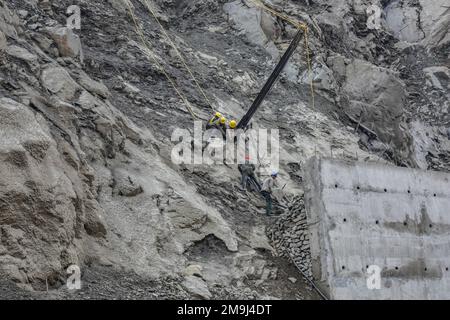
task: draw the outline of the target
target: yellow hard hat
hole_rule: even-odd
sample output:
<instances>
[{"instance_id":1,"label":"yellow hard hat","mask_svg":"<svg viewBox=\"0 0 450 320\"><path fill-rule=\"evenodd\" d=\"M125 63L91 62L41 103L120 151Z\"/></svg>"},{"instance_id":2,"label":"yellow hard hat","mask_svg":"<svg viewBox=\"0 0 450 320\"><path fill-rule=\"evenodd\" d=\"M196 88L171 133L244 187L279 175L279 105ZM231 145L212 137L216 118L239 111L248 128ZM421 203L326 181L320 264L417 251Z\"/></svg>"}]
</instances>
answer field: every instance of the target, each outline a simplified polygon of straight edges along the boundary
<instances>
[{"instance_id":1,"label":"yellow hard hat","mask_svg":"<svg viewBox=\"0 0 450 320\"><path fill-rule=\"evenodd\" d=\"M235 129L237 125L237 124L235 120L231 120L233 121L230 121L229 125L231 129Z\"/></svg>"},{"instance_id":2,"label":"yellow hard hat","mask_svg":"<svg viewBox=\"0 0 450 320\"><path fill-rule=\"evenodd\" d=\"M220 112L216 112L215 115L215 117L219 118L223 117L222 116Z\"/></svg>"},{"instance_id":3,"label":"yellow hard hat","mask_svg":"<svg viewBox=\"0 0 450 320\"><path fill-rule=\"evenodd\" d=\"M225 117L221 117L220 122L221 124L225 124L226 122L226 118Z\"/></svg>"}]
</instances>

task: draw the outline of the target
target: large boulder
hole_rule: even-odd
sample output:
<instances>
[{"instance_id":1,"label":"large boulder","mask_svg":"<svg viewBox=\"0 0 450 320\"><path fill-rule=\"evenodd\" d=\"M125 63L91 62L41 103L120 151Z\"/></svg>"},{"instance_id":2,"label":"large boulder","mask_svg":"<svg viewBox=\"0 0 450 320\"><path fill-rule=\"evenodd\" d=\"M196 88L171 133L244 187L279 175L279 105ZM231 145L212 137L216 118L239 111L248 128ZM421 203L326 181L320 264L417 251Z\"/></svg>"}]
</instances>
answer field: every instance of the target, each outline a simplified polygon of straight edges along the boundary
<instances>
[{"instance_id":1,"label":"large boulder","mask_svg":"<svg viewBox=\"0 0 450 320\"><path fill-rule=\"evenodd\" d=\"M390 143L392 142L394 146L401 147L405 145L405 134L402 127L402 117L406 100L405 86L395 73L388 69L378 67L362 60L357 59L346 65L345 77L343 88L344 93L348 96L349 100L347 111L349 115L356 119L361 119L361 123L365 125L377 133L379 137L383 142Z\"/></svg>"},{"instance_id":2,"label":"large boulder","mask_svg":"<svg viewBox=\"0 0 450 320\"><path fill-rule=\"evenodd\" d=\"M420 20L420 24L426 36L429 37L437 24L449 18L448 11L448 0L435 0L431 1L427 0L419 0L421 8ZM448 28L447 31L448 34Z\"/></svg>"},{"instance_id":3,"label":"large boulder","mask_svg":"<svg viewBox=\"0 0 450 320\"><path fill-rule=\"evenodd\" d=\"M433 67L429 67L423 70L425 74L427 81L427 85L433 88L444 91L444 92L449 93L450 91L450 69L444 66L437 66Z\"/></svg>"},{"instance_id":4,"label":"large boulder","mask_svg":"<svg viewBox=\"0 0 450 320\"><path fill-rule=\"evenodd\" d=\"M312 78L314 85L315 90L320 90L322 95L327 98L333 101L333 97L336 93L337 88L338 89L334 73L326 64L319 63L313 67L312 74ZM311 76L309 70L305 70L301 77L301 82L305 84L309 84L311 80ZM337 76L338 74L337 70L336 72Z\"/></svg>"},{"instance_id":5,"label":"large boulder","mask_svg":"<svg viewBox=\"0 0 450 320\"><path fill-rule=\"evenodd\" d=\"M212 295L209 290L207 285L204 280L198 277L194 276L187 276L183 282L182 284L185 289L187 290L197 298L206 299L211 299Z\"/></svg>"},{"instance_id":6,"label":"large boulder","mask_svg":"<svg viewBox=\"0 0 450 320\"><path fill-rule=\"evenodd\" d=\"M398 39L412 43L422 41L423 44L432 48L448 44L450 40L450 33L448 32L450 23L450 14L448 14L448 0L442 0L431 1L425 0L419 0L419 4L414 0L407 0L403 1L392 1L385 9L385 18L386 26Z\"/></svg>"},{"instance_id":7,"label":"large boulder","mask_svg":"<svg viewBox=\"0 0 450 320\"><path fill-rule=\"evenodd\" d=\"M80 37L74 33L72 29L65 27L56 27L54 28L49 28L48 31L51 37L55 42L58 48L59 52L62 57L70 57L74 58L78 57L82 63L83 61L83 54L81 42Z\"/></svg>"},{"instance_id":8,"label":"large boulder","mask_svg":"<svg viewBox=\"0 0 450 320\"><path fill-rule=\"evenodd\" d=\"M424 32L420 29L420 25L418 22L420 18L420 12L417 7L412 5L412 1L396 1L389 4L385 9L386 25L389 30L400 40L411 42L416 42L421 40L425 38Z\"/></svg>"},{"instance_id":9,"label":"large boulder","mask_svg":"<svg viewBox=\"0 0 450 320\"><path fill-rule=\"evenodd\" d=\"M91 79L85 72L81 71L76 75L76 78L79 84L92 94L97 95L103 98L108 98L110 95L109 89L101 82Z\"/></svg>"},{"instance_id":10,"label":"large boulder","mask_svg":"<svg viewBox=\"0 0 450 320\"><path fill-rule=\"evenodd\" d=\"M0 1L0 32L2 32L7 36L11 38L15 39L19 36L17 31L19 24L19 20L18 16L13 13L8 7L5 1L1 0L3 1Z\"/></svg>"},{"instance_id":11,"label":"large boulder","mask_svg":"<svg viewBox=\"0 0 450 320\"><path fill-rule=\"evenodd\" d=\"M224 5L224 9L233 23L235 24L238 29L242 30L250 43L260 46L266 49L266 51L276 60L279 56L279 52L273 41L280 36L280 32L277 25L270 15L269 15L259 8L255 7L250 7L240 1L233 1Z\"/></svg>"},{"instance_id":12,"label":"large boulder","mask_svg":"<svg viewBox=\"0 0 450 320\"><path fill-rule=\"evenodd\" d=\"M429 35L424 42L428 47L433 48L437 48L450 45L450 13L436 23L431 30Z\"/></svg>"},{"instance_id":13,"label":"large boulder","mask_svg":"<svg viewBox=\"0 0 450 320\"><path fill-rule=\"evenodd\" d=\"M63 100L69 101L75 98L76 94L81 88L73 79L65 69L61 67L57 66L50 66L42 72L41 78L43 86L52 93L55 94Z\"/></svg>"},{"instance_id":14,"label":"large boulder","mask_svg":"<svg viewBox=\"0 0 450 320\"><path fill-rule=\"evenodd\" d=\"M116 194L120 196L129 197L133 197L138 195L144 192L144 191L141 185L135 182L136 179L126 172L126 171L118 169L114 169L113 172L113 189Z\"/></svg>"},{"instance_id":15,"label":"large boulder","mask_svg":"<svg viewBox=\"0 0 450 320\"><path fill-rule=\"evenodd\" d=\"M80 213L81 197L75 189L82 189L80 181L71 181L66 174L66 166L60 158L56 143L53 139L43 118L34 114L29 108L11 99L1 98L0 106L0 170L0 275L24 283L44 282L48 278L64 273L64 268L70 264L79 262L75 238L82 228Z\"/></svg>"},{"instance_id":16,"label":"large boulder","mask_svg":"<svg viewBox=\"0 0 450 320\"><path fill-rule=\"evenodd\" d=\"M11 56L29 63L34 63L38 60L36 55L31 53L26 49L18 46L12 45L6 49L7 54ZM1 43L1 38L0 41Z\"/></svg>"}]
</instances>

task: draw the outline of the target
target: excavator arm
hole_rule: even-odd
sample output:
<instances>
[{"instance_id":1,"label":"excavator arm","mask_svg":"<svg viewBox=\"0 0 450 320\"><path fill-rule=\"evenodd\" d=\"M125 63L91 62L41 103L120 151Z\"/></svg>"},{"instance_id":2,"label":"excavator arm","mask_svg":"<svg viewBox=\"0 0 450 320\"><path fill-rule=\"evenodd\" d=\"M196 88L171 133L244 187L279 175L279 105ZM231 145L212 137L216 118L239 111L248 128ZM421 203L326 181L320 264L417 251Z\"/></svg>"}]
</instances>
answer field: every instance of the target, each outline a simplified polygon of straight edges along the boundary
<instances>
[{"instance_id":1,"label":"excavator arm","mask_svg":"<svg viewBox=\"0 0 450 320\"><path fill-rule=\"evenodd\" d=\"M261 105L280 75L289 60L299 44L303 33L303 29L299 29L295 37L281 59L255 100L247 113L241 120L237 126L237 129L245 129L248 125L256 112Z\"/></svg>"}]
</instances>

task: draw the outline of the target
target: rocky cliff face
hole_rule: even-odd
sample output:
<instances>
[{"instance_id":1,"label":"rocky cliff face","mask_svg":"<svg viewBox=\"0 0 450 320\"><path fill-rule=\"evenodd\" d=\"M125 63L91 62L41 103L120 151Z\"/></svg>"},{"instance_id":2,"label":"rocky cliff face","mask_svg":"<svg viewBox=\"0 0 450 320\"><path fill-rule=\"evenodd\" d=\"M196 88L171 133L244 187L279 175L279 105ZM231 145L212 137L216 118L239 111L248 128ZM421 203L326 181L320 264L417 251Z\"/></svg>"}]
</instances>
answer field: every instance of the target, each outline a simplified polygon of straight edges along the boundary
<instances>
[{"instance_id":1,"label":"rocky cliff face","mask_svg":"<svg viewBox=\"0 0 450 320\"><path fill-rule=\"evenodd\" d=\"M56 297L72 297L64 288L67 267L72 264L80 265L92 296L104 294L105 287L97 287L92 279L100 277L105 284L122 274L131 279L152 279L123 284L135 288L141 297L264 298L313 298L290 259L307 271L307 239L296 241L304 227L291 229L289 221L301 221L302 208L294 207L277 223L263 216L261 197L237 190L239 175L236 166L177 166L171 162L172 132L177 127L193 130L192 119L158 64L175 82L201 119L207 120L214 108L231 118L241 118L295 33L294 27L255 6L253 1L189 1L111 0L98 3L92 1L0 0L0 275L28 289L43 290L48 284ZM280 129L281 181L287 184L279 200L291 205L302 191L302 165L312 154L392 162L399 165L448 171L450 167L449 116L449 10L443 1L374 1L381 11L380 29L368 29L370 1L267 1L272 8L308 25L315 98L313 107L305 46L301 45L253 122L256 127ZM152 8L204 90L212 106L206 100L148 8ZM67 29L67 7L75 4L81 7L81 30ZM149 290L167 282L168 290ZM267 225L274 225L278 235L266 231Z\"/></svg>"}]
</instances>

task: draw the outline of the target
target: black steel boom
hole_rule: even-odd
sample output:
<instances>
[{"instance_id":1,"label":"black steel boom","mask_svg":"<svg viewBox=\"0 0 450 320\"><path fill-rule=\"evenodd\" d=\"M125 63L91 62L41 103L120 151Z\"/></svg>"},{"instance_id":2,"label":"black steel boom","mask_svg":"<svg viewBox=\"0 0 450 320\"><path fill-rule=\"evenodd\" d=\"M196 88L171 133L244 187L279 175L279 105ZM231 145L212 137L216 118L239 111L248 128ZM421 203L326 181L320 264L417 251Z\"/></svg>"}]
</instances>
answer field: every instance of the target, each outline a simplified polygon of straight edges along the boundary
<instances>
[{"instance_id":1,"label":"black steel boom","mask_svg":"<svg viewBox=\"0 0 450 320\"><path fill-rule=\"evenodd\" d=\"M292 55L296 49L301 39L302 34L303 30L300 29L291 43L289 47L283 56L273 72L253 103L246 115L242 118L237 127L238 129L242 129L246 128L253 116L257 110L261 105L275 83Z\"/></svg>"}]
</instances>

